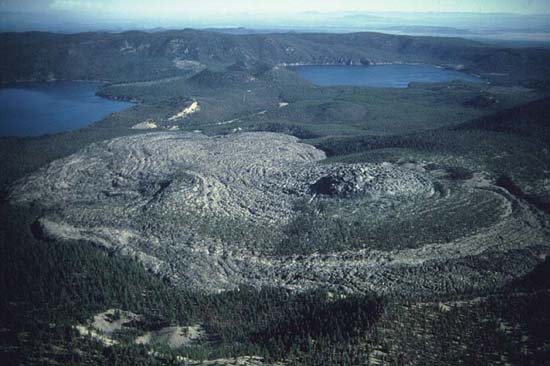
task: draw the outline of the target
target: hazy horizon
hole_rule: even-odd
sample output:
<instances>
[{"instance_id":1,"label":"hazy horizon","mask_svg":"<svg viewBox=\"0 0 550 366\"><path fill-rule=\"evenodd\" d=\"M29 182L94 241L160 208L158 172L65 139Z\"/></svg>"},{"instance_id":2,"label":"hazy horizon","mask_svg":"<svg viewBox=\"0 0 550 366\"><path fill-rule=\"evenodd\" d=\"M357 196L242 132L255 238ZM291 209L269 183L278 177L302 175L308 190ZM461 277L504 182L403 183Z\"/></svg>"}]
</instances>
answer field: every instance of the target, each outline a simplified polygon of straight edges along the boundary
<instances>
[{"instance_id":1,"label":"hazy horizon","mask_svg":"<svg viewBox=\"0 0 550 366\"><path fill-rule=\"evenodd\" d=\"M208 17L221 15L252 14L294 14L304 12L333 13L344 12L421 12L496 13L533 14L550 13L550 3L545 0L401 0L370 1L354 0L341 0L336 2L325 0L269 0L265 1L243 0L226 1L222 0L210 0L199 2L188 0L144 0L140 1L120 0L5 0L0 2L0 11L47 13L69 13L88 16L97 18L111 16L120 17L122 13L126 17L135 19L155 17L176 17L184 15Z\"/></svg>"},{"instance_id":2,"label":"hazy horizon","mask_svg":"<svg viewBox=\"0 0 550 366\"><path fill-rule=\"evenodd\" d=\"M0 0L0 31L51 31L55 32L110 31L199 28L233 28L240 27L257 30L342 32L373 31L402 34L455 36L469 38L550 42L550 2L543 0L460 0L407 0L403 1L389 0L381 2L349 0L335 2L306 0L295 1L285 0L258 1L244 0L227 1L209 0L199 2L184 0L131 1L127 0L44 0L40 1L26 0Z\"/></svg>"}]
</instances>

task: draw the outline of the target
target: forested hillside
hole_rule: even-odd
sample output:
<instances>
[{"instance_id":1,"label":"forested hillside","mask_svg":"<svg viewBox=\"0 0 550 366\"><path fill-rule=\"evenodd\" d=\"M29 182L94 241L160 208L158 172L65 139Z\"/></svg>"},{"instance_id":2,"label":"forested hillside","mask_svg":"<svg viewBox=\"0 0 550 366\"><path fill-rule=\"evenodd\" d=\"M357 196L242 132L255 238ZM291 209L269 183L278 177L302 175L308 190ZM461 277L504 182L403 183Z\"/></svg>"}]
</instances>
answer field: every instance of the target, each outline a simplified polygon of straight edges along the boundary
<instances>
[{"instance_id":1,"label":"forested hillside","mask_svg":"<svg viewBox=\"0 0 550 366\"><path fill-rule=\"evenodd\" d=\"M263 34L235 35L186 29L182 31L171 31L152 33L134 31L121 33L85 33L68 35L48 33L6 33L0 35L0 75L2 84L19 81L62 79L97 79L117 82L156 79L185 74L202 64L211 67L227 66L237 62L261 61L271 65L284 64L352 64L395 63L427 63L477 73L495 82L507 84L517 82L546 87L550 77L550 67L545 61L550 53L548 49L514 49L497 47L460 39L401 36L372 33L330 34Z\"/></svg>"}]
</instances>

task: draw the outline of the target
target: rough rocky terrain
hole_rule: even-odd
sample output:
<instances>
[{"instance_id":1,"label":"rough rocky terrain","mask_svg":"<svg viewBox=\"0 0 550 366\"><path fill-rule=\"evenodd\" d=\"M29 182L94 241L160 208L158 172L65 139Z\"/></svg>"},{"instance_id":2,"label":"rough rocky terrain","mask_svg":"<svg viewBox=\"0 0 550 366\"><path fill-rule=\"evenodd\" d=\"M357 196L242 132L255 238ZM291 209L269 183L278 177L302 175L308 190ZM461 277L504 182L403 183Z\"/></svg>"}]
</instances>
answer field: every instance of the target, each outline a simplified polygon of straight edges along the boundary
<instances>
[{"instance_id":1,"label":"rough rocky terrain","mask_svg":"<svg viewBox=\"0 0 550 366\"><path fill-rule=\"evenodd\" d=\"M132 334L133 342L137 344L144 344L148 345L163 344L171 348L176 348L204 343L208 341L207 335L203 327L199 324L184 326L167 326L148 331L142 331L139 327L143 324L144 316L127 311L116 309L111 309L94 315L92 320L85 324L79 324L74 327L82 336L88 336L101 342L108 347L119 343L120 335L125 333Z\"/></svg>"},{"instance_id":2,"label":"rough rocky terrain","mask_svg":"<svg viewBox=\"0 0 550 366\"><path fill-rule=\"evenodd\" d=\"M167 327L154 331L147 332L135 339L135 343L140 344L165 344L172 348L180 348L178 347L193 345L205 340L206 334L203 328L199 325L194 325L192 326L175 326Z\"/></svg>"},{"instance_id":3,"label":"rough rocky terrain","mask_svg":"<svg viewBox=\"0 0 550 366\"><path fill-rule=\"evenodd\" d=\"M324 152L287 135L271 133L246 133L212 137L196 133L162 132L119 138L91 145L68 157L57 161L18 182L9 194L12 202L21 205L35 204L43 207L43 215L37 219L38 234L46 238L83 240L119 254L133 257L152 271L166 276L178 285L216 291L231 289L243 284L256 286L278 285L298 290L325 287L351 292L375 291L380 293L416 295L459 292L468 289L494 288L528 272L544 259L550 248L548 224L544 215L506 190L493 184L490 178L478 173L461 181L449 180L443 170L426 170L423 163L400 165L390 163L345 165L324 163ZM415 246L396 243L392 250L380 250L366 246L362 249L303 255L278 255L262 241L279 237L283 228L296 214L296 207L299 202L339 204L344 208L334 214L350 220L360 214L375 227L387 227L391 233L403 217L418 218L408 235ZM436 239L426 233L429 219L443 227L464 225L452 238ZM461 217L481 218L471 222Z\"/></svg>"}]
</instances>

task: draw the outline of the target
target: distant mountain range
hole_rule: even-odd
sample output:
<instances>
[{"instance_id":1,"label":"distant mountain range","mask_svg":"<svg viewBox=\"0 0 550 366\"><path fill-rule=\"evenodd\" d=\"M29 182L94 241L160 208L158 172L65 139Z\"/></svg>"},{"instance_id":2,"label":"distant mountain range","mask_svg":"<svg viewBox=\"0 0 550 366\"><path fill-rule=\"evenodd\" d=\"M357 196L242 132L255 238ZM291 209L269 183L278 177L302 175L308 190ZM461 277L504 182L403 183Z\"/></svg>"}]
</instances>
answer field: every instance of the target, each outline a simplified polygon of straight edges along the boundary
<instances>
[{"instance_id":1,"label":"distant mountain range","mask_svg":"<svg viewBox=\"0 0 550 366\"><path fill-rule=\"evenodd\" d=\"M316 32L347 32L370 31L401 32L413 35L423 34L436 35L451 34L455 36L510 40L533 40L550 42L550 14L525 15L502 13L424 13L382 12L376 13L362 12L332 13L306 12L283 15L264 14L236 16L232 15L203 18L193 17L189 18L151 19L109 18L96 18L92 15L86 17L65 13L47 13L0 12L0 31L48 31L64 33L71 33L89 31L99 31L120 32L130 30L182 29L188 27L199 29L246 29L252 32L281 31Z\"/></svg>"}]
</instances>

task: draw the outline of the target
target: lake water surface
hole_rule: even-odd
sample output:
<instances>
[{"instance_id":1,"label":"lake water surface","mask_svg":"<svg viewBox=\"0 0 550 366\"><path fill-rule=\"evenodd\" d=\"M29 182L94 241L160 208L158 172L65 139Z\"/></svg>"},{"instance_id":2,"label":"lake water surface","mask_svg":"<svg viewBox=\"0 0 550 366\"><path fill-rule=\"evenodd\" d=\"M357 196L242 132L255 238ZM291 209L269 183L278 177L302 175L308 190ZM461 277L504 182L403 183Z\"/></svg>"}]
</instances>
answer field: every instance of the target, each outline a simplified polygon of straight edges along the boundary
<instances>
[{"instance_id":1,"label":"lake water surface","mask_svg":"<svg viewBox=\"0 0 550 366\"><path fill-rule=\"evenodd\" d=\"M355 86L387 87L398 88L406 88L410 82L446 82L456 80L461 80L471 82L481 82L482 80L477 77L457 71L444 69L429 65L407 64L389 64L387 65L361 66L322 65L292 67L301 77L320 86L350 85Z\"/></svg>"},{"instance_id":2,"label":"lake water surface","mask_svg":"<svg viewBox=\"0 0 550 366\"><path fill-rule=\"evenodd\" d=\"M132 105L131 103L108 100L94 95L102 84L95 82L81 82L59 81L61 82L27 83L0 89L0 136L36 136L48 133L49 134L77 129L99 120L110 114L127 108Z\"/></svg>"}]
</instances>

